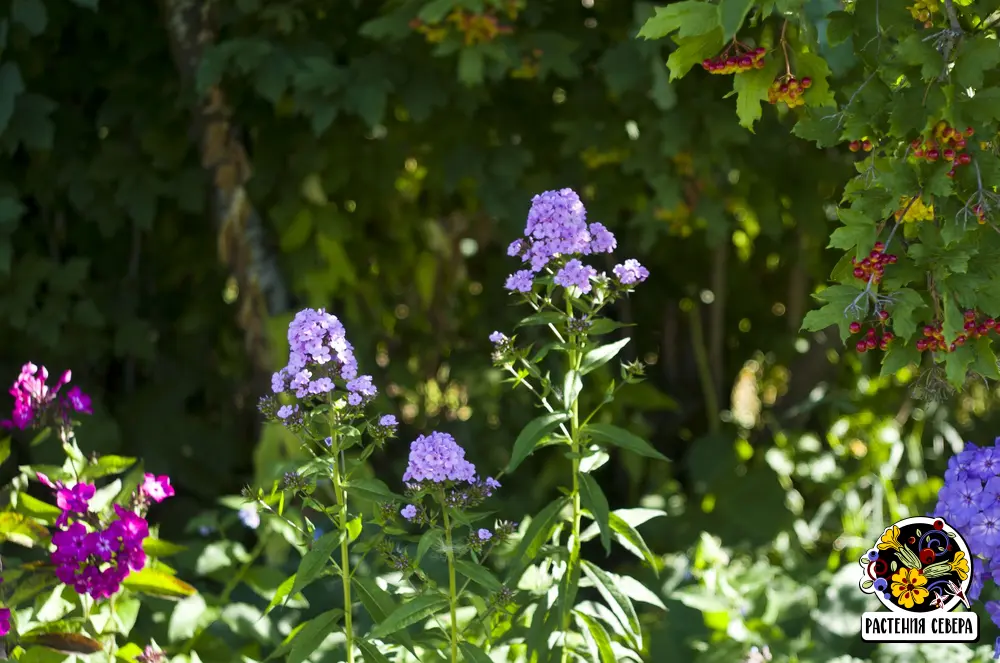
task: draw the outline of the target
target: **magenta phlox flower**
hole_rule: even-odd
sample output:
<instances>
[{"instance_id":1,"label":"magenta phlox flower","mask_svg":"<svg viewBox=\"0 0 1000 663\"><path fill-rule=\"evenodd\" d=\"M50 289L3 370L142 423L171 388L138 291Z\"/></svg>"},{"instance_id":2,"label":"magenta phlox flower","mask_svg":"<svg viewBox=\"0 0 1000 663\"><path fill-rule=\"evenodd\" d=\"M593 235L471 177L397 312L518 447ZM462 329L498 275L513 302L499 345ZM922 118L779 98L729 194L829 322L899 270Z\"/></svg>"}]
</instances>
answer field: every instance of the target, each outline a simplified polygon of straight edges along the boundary
<instances>
[{"instance_id":1,"label":"magenta phlox flower","mask_svg":"<svg viewBox=\"0 0 1000 663\"><path fill-rule=\"evenodd\" d=\"M140 487L140 494L157 503L175 495L174 489L170 484L170 478L166 475L156 476L147 472L144 476L144 480Z\"/></svg>"},{"instance_id":2,"label":"magenta phlox flower","mask_svg":"<svg viewBox=\"0 0 1000 663\"><path fill-rule=\"evenodd\" d=\"M9 429L16 428L22 430L37 425L43 424L47 415L54 415L65 422L72 413L92 414L91 398L76 386L60 398L59 392L72 378L71 370L65 371L53 386L46 385L49 373L45 367L28 362L24 364L9 392L15 399L10 419L0 421L0 426Z\"/></svg>"}]
</instances>

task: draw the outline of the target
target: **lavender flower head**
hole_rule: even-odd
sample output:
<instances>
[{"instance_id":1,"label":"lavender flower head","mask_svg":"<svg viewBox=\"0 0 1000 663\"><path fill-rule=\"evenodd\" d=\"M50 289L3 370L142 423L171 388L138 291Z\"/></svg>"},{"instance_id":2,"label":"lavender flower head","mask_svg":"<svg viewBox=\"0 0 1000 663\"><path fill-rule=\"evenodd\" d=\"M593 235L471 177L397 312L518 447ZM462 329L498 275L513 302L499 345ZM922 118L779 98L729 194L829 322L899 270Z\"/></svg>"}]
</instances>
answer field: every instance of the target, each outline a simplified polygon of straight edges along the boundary
<instances>
[{"instance_id":1,"label":"lavender flower head","mask_svg":"<svg viewBox=\"0 0 1000 663\"><path fill-rule=\"evenodd\" d=\"M633 285L644 281L648 278L649 274L648 270L644 267L635 259L629 259L620 264L615 266L612 271L622 285Z\"/></svg>"},{"instance_id":2,"label":"lavender flower head","mask_svg":"<svg viewBox=\"0 0 1000 663\"><path fill-rule=\"evenodd\" d=\"M597 272L594 268L584 264L579 259L571 259L566 263L564 267L557 272L553 280L558 285L565 287L575 287L579 289L581 293L586 294L592 290L591 279L597 276Z\"/></svg>"},{"instance_id":3,"label":"lavender flower head","mask_svg":"<svg viewBox=\"0 0 1000 663\"><path fill-rule=\"evenodd\" d=\"M450 482L464 482L472 484L476 483L476 467L465 459L465 451L449 434L435 431L426 436L422 435L411 444L408 465L403 477L404 483L417 484L425 482L439 483Z\"/></svg>"},{"instance_id":4,"label":"lavender flower head","mask_svg":"<svg viewBox=\"0 0 1000 663\"><path fill-rule=\"evenodd\" d=\"M492 534L489 530L484 528L480 528L477 533L477 535L480 541L487 541L492 538Z\"/></svg>"},{"instance_id":5,"label":"lavender flower head","mask_svg":"<svg viewBox=\"0 0 1000 663\"><path fill-rule=\"evenodd\" d=\"M577 193L570 188L556 191L547 191L533 197L524 232L526 239L517 240L508 247L508 255L521 257L523 262L530 263L530 272L539 272L554 259L561 256L586 255L593 253L609 252L615 248L616 241L612 233L600 223L587 224L585 208Z\"/></svg>"},{"instance_id":6,"label":"lavender flower head","mask_svg":"<svg viewBox=\"0 0 1000 663\"><path fill-rule=\"evenodd\" d=\"M533 197L523 237L511 243L507 251L509 256L520 258L529 268L519 270L508 276L504 288L511 292L531 293L535 275L548 267L555 271L554 282L562 287L579 289L582 295L593 291L592 281L599 273L592 267L581 262L577 257L601 253L610 253L618 247L616 237L601 223L588 223L586 210L578 194L569 188L556 191L547 191ZM644 281L649 275L648 271L633 258L614 268L614 273L621 285L631 285Z\"/></svg>"},{"instance_id":7,"label":"lavender flower head","mask_svg":"<svg viewBox=\"0 0 1000 663\"><path fill-rule=\"evenodd\" d=\"M417 508L412 504L408 504L400 511L400 515L407 520L412 521L417 515Z\"/></svg>"},{"instance_id":8,"label":"lavender flower head","mask_svg":"<svg viewBox=\"0 0 1000 663\"><path fill-rule=\"evenodd\" d=\"M993 447L982 447L969 443L962 451L951 458L944 476L944 484L938 495L938 502L933 512L935 517L943 518L952 526L961 531L972 555L986 561L973 564L973 580L968 593L970 598L977 600L987 576L987 569L1000 571L1000 490L1000 438L996 438Z\"/></svg>"},{"instance_id":9,"label":"lavender flower head","mask_svg":"<svg viewBox=\"0 0 1000 663\"><path fill-rule=\"evenodd\" d=\"M296 314L288 329L290 352L287 366L272 375L272 391L276 394L292 391L298 400L324 395L336 390L336 380L344 381L347 392L348 404L359 407L374 398L377 392L369 375L358 376L358 366L352 346L346 337L346 331L338 318L322 309L304 309ZM285 406L278 410L277 417L286 419L297 410Z\"/></svg>"}]
</instances>

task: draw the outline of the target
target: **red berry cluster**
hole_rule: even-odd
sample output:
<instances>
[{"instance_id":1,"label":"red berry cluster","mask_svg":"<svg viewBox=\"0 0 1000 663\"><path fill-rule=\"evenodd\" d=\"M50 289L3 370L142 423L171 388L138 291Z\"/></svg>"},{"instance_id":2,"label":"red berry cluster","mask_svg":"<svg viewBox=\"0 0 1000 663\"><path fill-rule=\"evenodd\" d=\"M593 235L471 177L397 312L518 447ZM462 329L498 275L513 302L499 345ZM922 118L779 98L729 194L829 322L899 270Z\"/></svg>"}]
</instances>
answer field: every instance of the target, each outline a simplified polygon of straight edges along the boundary
<instances>
[{"instance_id":1,"label":"red berry cluster","mask_svg":"<svg viewBox=\"0 0 1000 663\"><path fill-rule=\"evenodd\" d=\"M935 125L929 138L920 137L911 143L914 158L932 163L941 159L954 164L947 174L949 178L955 176L955 167L962 165L968 165L971 161L971 155L964 151L967 145L967 139L974 135L974 129L969 127L963 132L950 126L946 121L942 120Z\"/></svg>"},{"instance_id":2,"label":"red berry cluster","mask_svg":"<svg viewBox=\"0 0 1000 663\"><path fill-rule=\"evenodd\" d=\"M941 322L934 322L924 327L923 332L924 337L916 342L916 348L920 351L935 351L950 352L955 351L957 347L964 345L970 339L975 339L986 336L992 331L997 329L997 320L988 317L980 320L975 310L969 310L964 313L964 334L959 334L950 344L944 339Z\"/></svg>"},{"instance_id":3,"label":"red berry cluster","mask_svg":"<svg viewBox=\"0 0 1000 663\"><path fill-rule=\"evenodd\" d=\"M861 150L869 152L873 149L873 145L870 140L864 139L860 141L856 140L849 142L849 148L851 152L857 152Z\"/></svg>"},{"instance_id":4,"label":"red berry cluster","mask_svg":"<svg viewBox=\"0 0 1000 663\"><path fill-rule=\"evenodd\" d=\"M760 69L765 66L764 59L767 50L763 47L751 48L735 41L731 46L714 58L706 59L702 62L702 68L712 74L726 75L744 72L755 68ZM736 50L732 55L729 49L735 46Z\"/></svg>"},{"instance_id":5,"label":"red berry cluster","mask_svg":"<svg viewBox=\"0 0 1000 663\"><path fill-rule=\"evenodd\" d=\"M886 330L879 336L875 327L870 327L867 331L865 337L856 343L856 350L860 353L877 349L886 350L895 337L891 331ZM850 324L850 330L852 334L860 333L862 329L862 323L855 321ZM885 324L889 317L889 313L882 309L878 314L881 324Z\"/></svg>"},{"instance_id":6,"label":"red berry cluster","mask_svg":"<svg viewBox=\"0 0 1000 663\"><path fill-rule=\"evenodd\" d=\"M792 76L786 76L775 80L768 89L768 101L772 104L785 103L791 108L804 105L805 101L803 97L805 90L812 86L811 78L805 77L800 80Z\"/></svg>"},{"instance_id":7,"label":"red berry cluster","mask_svg":"<svg viewBox=\"0 0 1000 663\"><path fill-rule=\"evenodd\" d=\"M852 258L852 264L855 265L853 272L854 277L860 280L866 281L871 280L876 284L881 281L886 265L897 263L897 256L892 254L887 254L884 252L886 248L884 242L878 241L868 256L864 258L859 262L856 258Z\"/></svg>"}]
</instances>

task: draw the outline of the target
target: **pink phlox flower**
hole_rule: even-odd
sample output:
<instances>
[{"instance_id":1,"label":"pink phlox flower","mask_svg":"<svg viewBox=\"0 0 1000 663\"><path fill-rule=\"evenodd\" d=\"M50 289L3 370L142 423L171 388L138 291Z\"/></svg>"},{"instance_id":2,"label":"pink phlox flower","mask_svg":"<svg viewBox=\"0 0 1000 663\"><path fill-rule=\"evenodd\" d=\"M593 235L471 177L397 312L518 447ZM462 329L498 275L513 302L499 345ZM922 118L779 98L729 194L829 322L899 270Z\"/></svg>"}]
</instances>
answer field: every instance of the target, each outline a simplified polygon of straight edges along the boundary
<instances>
[{"instance_id":1,"label":"pink phlox flower","mask_svg":"<svg viewBox=\"0 0 1000 663\"><path fill-rule=\"evenodd\" d=\"M146 473L144 477L144 481L140 488L140 493L157 503L161 502L165 499L174 496L175 492L173 488L170 484L170 478L166 475L156 476L150 473Z\"/></svg>"}]
</instances>

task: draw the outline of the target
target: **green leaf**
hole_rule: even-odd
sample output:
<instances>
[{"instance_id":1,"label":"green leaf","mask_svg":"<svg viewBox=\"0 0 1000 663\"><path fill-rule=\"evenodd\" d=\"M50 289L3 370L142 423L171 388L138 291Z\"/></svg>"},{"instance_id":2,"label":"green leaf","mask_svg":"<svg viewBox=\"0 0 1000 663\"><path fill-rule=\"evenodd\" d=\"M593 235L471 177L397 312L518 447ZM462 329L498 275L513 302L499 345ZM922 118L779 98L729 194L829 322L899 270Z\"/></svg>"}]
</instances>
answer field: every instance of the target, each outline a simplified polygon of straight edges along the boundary
<instances>
[{"instance_id":1,"label":"green leaf","mask_svg":"<svg viewBox=\"0 0 1000 663\"><path fill-rule=\"evenodd\" d=\"M275 591L263 614L267 615L276 607L287 599L292 592L292 589L296 581L296 576L294 574L282 581Z\"/></svg>"},{"instance_id":2,"label":"green leaf","mask_svg":"<svg viewBox=\"0 0 1000 663\"><path fill-rule=\"evenodd\" d=\"M921 77L926 80L932 80L940 76L944 69L944 62L941 52L936 49L932 43L926 39L924 34L917 32L913 32L905 39L900 42L896 49L896 54L902 64L921 67Z\"/></svg>"},{"instance_id":3,"label":"green leaf","mask_svg":"<svg viewBox=\"0 0 1000 663\"><path fill-rule=\"evenodd\" d=\"M429 529L420 537L414 562L418 565L429 550L439 542L443 535L443 531L439 529Z\"/></svg>"},{"instance_id":4,"label":"green leaf","mask_svg":"<svg viewBox=\"0 0 1000 663\"><path fill-rule=\"evenodd\" d=\"M892 318L893 330L896 335L904 340L909 341L917 330L921 317L919 313L928 308L927 304L920 293L908 288L903 288L892 293Z\"/></svg>"},{"instance_id":5,"label":"green leaf","mask_svg":"<svg viewBox=\"0 0 1000 663\"><path fill-rule=\"evenodd\" d=\"M587 560L582 560L582 571L592 581L604 600L626 630L634 639L637 644L641 646L642 636L640 624L631 600L620 590L612 576Z\"/></svg>"},{"instance_id":6,"label":"green leaf","mask_svg":"<svg viewBox=\"0 0 1000 663\"><path fill-rule=\"evenodd\" d=\"M352 579L352 585L357 595L375 624L384 621L388 615L396 611L397 605L392 596L380 587L372 577L354 575ZM394 633L394 639L399 642L412 653L414 649L412 638L405 632Z\"/></svg>"},{"instance_id":7,"label":"green leaf","mask_svg":"<svg viewBox=\"0 0 1000 663\"><path fill-rule=\"evenodd\" d=\"M131 574L124 580L123 586L134 591L153 596L170 599L179 599L194 595L198 592L193 586L173 576L153 568L148 567Z\"/></svg>"},{"instance_id":8,"label":"green leaf","mask_svg":"<svg viewBox=\"0 0 1000 663\"><path fill-rule=\"evenodd\" d=\"M587 352L582 359L579 371L580 376L585 375L605 364L616 356L620 351L630 340L630 338L625 338L616 342L601 346Z\"/></svg>"},{"instance_id":9,"label":"green leaf","mask_svg":"<svg viewBox=\"0 0 1000 663\"><path fill-rule=\"evenodd\" d=\"M285 663L301 663L311 657L334 629L344 614L342 609L334 609L323 613L310 620L296 634L290 642L290 650Z\"/></svg>"},{"instance_id":10,"label":"green leaf","mask_svg":"<svg viewBox=\"0 0 1000 663\"><path fill-rule=\"evenodd\" d=\"M87 466L81 473L81 480L89 481L123 473L133 466L137 462L136 458L113 455L99 457L96 462Z\"/></svg>"},{"instance_id":11,"label":"green leaf","mask_svg":"<svg viewBox=\"0 0 1000 663\"><path fill-rule=\"evenodd\" d=\"M365 640L356 640L356 644L362 652L364 659L364 663L391 663L377 648L375 645Z\"/></svg>"},{"instance_id":12,"label":"green leaf","mask_svg":"<svg viewBox=\"0 0 1000 663\"><path fill-rule=\"evenodd\" d=\"M749 11L754 6L754 0L720 0L718 6L719 20L724 32L723 40L728 40L734 37L741 27Z\"/></svg>"},{"instance_id":13,"label":"green leaf","mask_svg":"<svg viewBox=\"0 0 1000 663\"><path fill-rule=\"evenodd\" d=\"M843 11L835 11L828 14L827 19L826 35L827 43L831 46L835 46L848 40L853 35L854 27L854 15Z\"/></svg>"},{"instance_id":14,"label":"green leaf","mask_svg":"<svg viewBox=\"0 0 1000 663\"><path fill-rule=\"evenodd\" d=\"M795 65L795 74L800 79L807 77L812 78L812 85L804 94L804 98L808 107L835 107L836 103L834 95L829 86L829 78L831 73L827 61L822 57L814 53L802 52L794 55Z\"/></svg>"},{"instance_id":15,"label":"green leaf","mask_svg":"<svg viewBox=\"0 0 1000 663\"><path fill-rule=\"evenodd\" d=\"M168 542L157 538L148 537L143 540L142 546L145 553L150 556L157 558L178 554L188 549L184 546Z\"/></svg>"},{"instance_id":16,"label":"green leaf","mask_svg":"<svg viewBox=\"0 0 1000 663\"><path fill-rule=\"evenodd\" d=\"M975 340L974 360L970 368L972 370L986 378L995 380L1000 379L1000 368L997 363L997 357L992 346L991 338L985 337L981 337Z\"/></svg>"},{"instance_id":17,"label":"green leaf","mask_svg":"<svg viewBox=\"0 0 1000 663\"><path fill-rule=\"evenodd\" d=\"M511 557L511 568L510 577L516 580L527 565L533 562L539 551L549 537L561 511L568 502L568 497L560 497L550 503L532 519L523 537L519 542Z\"/></svg>"},{"instance_id":18,"label":"green leaf","mask_svg":"<svg viewBox=\"0 0 1000 663\"><path fill-rule=\"evenodd\" d=\"M583 612L574 611L574 615L584 624L597 647L600 658L600 663L618 663L618 659L615 655L611 645L611 639L606 629L597 620Z\"/></svg>"},{"instance_id":19,"label":"green leaf","mask_svg":"<svg viewBox=\"0 0 1000 663\"><path fill-rule=\"evenodd\" d=\"M47 25L48 17L46 8L44 4L41 0L13 0L11 7L10 14L11 19L15 22L23 25L32 36L37 36L43 33Z\"/></svg>"},{"instance_id":20,"label":"green leaf","mask_svg":"<svg viewBox=\"0 0 1000 663\"><path fill-rule=\"evenodd\" d=\"M363 525L361 516L359 515L347 522L348 543L354 542L360 535L362 531Z\"/></svg>"},{"instance_id":21,"label":"green leaf","mask_svg":"<svg viewBox=\"0 0 1000 663\"><path fill-rule=\"evenodd\" d=\"M877 227L875 221L852 209L846 208L840 208L837 213L844 225L834 230L830 237L828 248L835 248L847 251L854 250L859 261L867 255L876 240L877 234Z\"/></svg>"},{"instance_id":22,"label":"green leaf","mask_svg":"<svg viewBox=\"0 0 1000 663\"><path fill-rule=\"evenodd\" d=\"M593 322L587 331L589 336L593 336L606 334L621 328L630 327L634 327L636 324L628 324L622 323L606 318L599 318Z\"/></svg>"},{"instance_id":23,"label":"green leaf","mask_svg":"<svg viewBox=\"0 0 1000 663\"><path fill-rule=\"evenodd\" d=\"M669 460L662 454L654 449L648 442L626 430L610 424L589 424L583 428L589 436L596 441L614 445L645 457L666 461Z\"/></svg>"},{"instance_id":24,"label":"green leaf","mask_svg":"<svg viewBox=\"0 0 1000 663\"><path fill-rule=\"evenodd\" d=\"M330 563L330 557L340 544L344 534L338 530L324 535L314 542L310 550L302 557L295 576L295 581L291 593L294 594L299 592L318 578Z\"/></svg>"},{"instance_id":25,"label":"green leaf","mask_svg":"<svg viewBox=\"0 0 1000 663\"><path fill-rule=\"evenodd\" d=\"M840 129L837 118L828 112L806 109L792 129L792 133L802 139L814 142L820 148L832 147L840 142Z\"/></svg>"},{"instance_id":26,"label":"green leaf","mask_svg":"<svg viewBox=\"0 0 1000 663\"><path fill-rule=\"evenodd\" d=\"M663 7L656 7L654 16L648 18L639 31L637 36L648 40L661 39L676 31L681 39L700 35L714 30L720 26L720 17L721 11L717 11L710 3L693 0L686 0L681 2L675 2ZM738 0L738 4L742 4L746 0ZM734 12L731 7L729 13ZM738 18L742 22L742 15Z\"/></svg>"},{"instance_id":27,"label":"green leaf","mask_svg":"<svg viewBox=\"0 0 1000 663\"><path fill-rule=\"evenodd\" d=\"M506 473L510 473L520 465L534 450L537 444L561 423L567 421L571 416L566 412L555 412L538 417L527 424L519 434L515 441L509 462L506 469Z\"/></svg>"},{"instance_id":28,"label":"green leaf","mask_svg":"<svg viewBox=\"0 0 1000 663\"><path fill-rule=\"evenodd\" d=\"M582 391L583 384L579 373L574 370L569 370L564 377L563 392L563 406L566 410L570 410Z\"/></svg>"},{"instance_id":29,"label":"green leaf","mask_svg":"<svg viewBox=\"0 0 1000 663\"><path fill-rule=\"evenodd\" d=\"M954 351L947 354L945 359L946 371L946 376L949 383L957 389L962 389L967 379L968 370L975 359L975 352L972 346L967 344L962 346L958 347Z\"/></svg>"},{"instance_id":30,"label":"green leaf","mask_svg":"<svg viewBox=\"0 0 1000 663\"><path fill-rule=\"evenodd\" d=\"M442 596L430 595L423 595L415 598L401 605L373 628L369 634L369 638L376 638L380 639L410 626L432 616L448 606L448 599Z\"/></svg>"},{"instance_id":31,"label":"green leaf","mask_svg":"<svg viewBox=\"0 0 1000 663\"><path fill-rule=\"evenodd\" d=\"M951 75L960 88L971 88L978 91L983 85L985 72L994 70L1000 63L1000 42L994 38L989 38L984 34L965 35L958 46L956 59ZM943 71L943 67L937 71Z\"/></svg>"},{"instance_id":32,"label":"green leaf","mask_svg":"<svg viewBox=\"0 0 1000 663\"><path fill-rule=\"evenodd\" d=\"M492 573L480 564L476 564L467 560L459 559L454 562L456 570L471 581L481 586L491 592L497 592L503 587L498 579L494 577Z\"/></svg>"},{"instance_id":33,"label":"green leaf","mask_svg":"<svg viewBox=\"0 0 1000 663\"><path fill-rule=\"evenodd\" d=\"M895 375L898 371L915 364L919 365L921 357L921 353L916 349L915 345L911 344L893 343L889 347L883 359L881 371L880 373L881 377L889 377Z\"/></svg>"},{"instance_id":34,"label":"green leaf","mask_svg":"<svg viewBox=\"0 0 1000 663\"><path fill-rule=\"evenodd\" d=\"M481 649L473 644L466 642L460 642L460 649L462 652L466 663L494 663L492 658Z\"/></svg>"},{"instance_id":35,"label":"green leaf","mask_svg":"<svg viewBox=\"0 0 1000 663\"><path fill-rule=\"evenodd\" d=\"M763 69L754 69L734 75L734 90L737 96L736 109L740 126L752 131L754 123L762 117L762 103L768 99L768 92L779 66L778 60L767 59Z\"/></svg>"},{"instance_id":36,"label":"green leaf","mask_svg":"<svg viewBox=\"0 0 1000 663\"><path fill-rule=\"evenodd\" d=\"M975 95L971 97L956 94L956 114L964 119L959 125L967 123L978 124L985 124L1000 119L1000 88L992 87L976 91ZM2 67L0 67L0 73L2 73Z\"/></svg>"},{"instance_id":37,"label":"green leaf","mask_svg":"<svg viewBox=\"0 0 1000 663\"><path fill-rule=\"evenodd\" d=\"M707 58L715 56L724 44L722 27L719 27L711 31L697 36L685 38L675 38L678 47L668 56L667 65L670 71L670 81L681 78L688 73L693 66L700 63Z\"/></svg>"},{"instance_id":38,"label":"green leaf","mask_svg":"<svg viewBox=\"0 0 1000 663\"><path fill-rule=\"evenodd\" d=\"M0 512L0 542L8 541L24 547L30 548L37 544L48 544L50 535L47 529L26 516L16 512Z\"/></svg>"},{"instance_id":39,"label":"green leaf","mask_svg":"<svg viewBox=\"0 0 1000 663\"><path fill-rule=\"evenodd\" d=\"M403 497L391 491L387 485L381 480L374 478L359 478L350 480L344 483L345 488L349 495L362 498L373 502L390 501L396 501L403 500Z\"/></svg>"},{"instance_id":40,"label":"green leaf","mask_svg":"<svg viewBox=\"0 0 1000 663\"><path fill-rule=\"evenodd\" d=\"M516 325L517 327L555 324L562 323L567 316L563 313L552 311L542 311L529 316L523 319Z\"/></svg>"},{"instance_id":41,"label":"green leaf","mask_svg":"<svg viewBox=\"0 0 1000 663\"><path fill-rule=\"evenodd\" d=\"M609 524L616 536L617 541L625 548L641 559L647 562L658 577L659 573L660 561L652 552L638 531L621 515L626 509L610 513ZM653 516L665 515L662 511Z\"/></svg>"},{"instance_id":42,"label":"green leaf","mask_svg":"<svg viewBox=\"0 0 1000 663\"><path fill-rule=\"evenodd\" d=\"M29 493L17 493L17 500L15 511L28 517L40 520L50 525L54 523L62 513L62 510L55 506L34 498Z\"/></svg>"},{"instance_id":43,"label":"green leaf","mask_svg":"<svg viewBox=\"0 0 1000 663\"><path fill-rule=\"evenodd\" d=\"M582 505L589 510L599 528L601 541L607 555L611 553L611 537L612 533L609 522L610 508L606 497L597 481L589 474L579 474Z\"/></svg>"}]
</instances>

